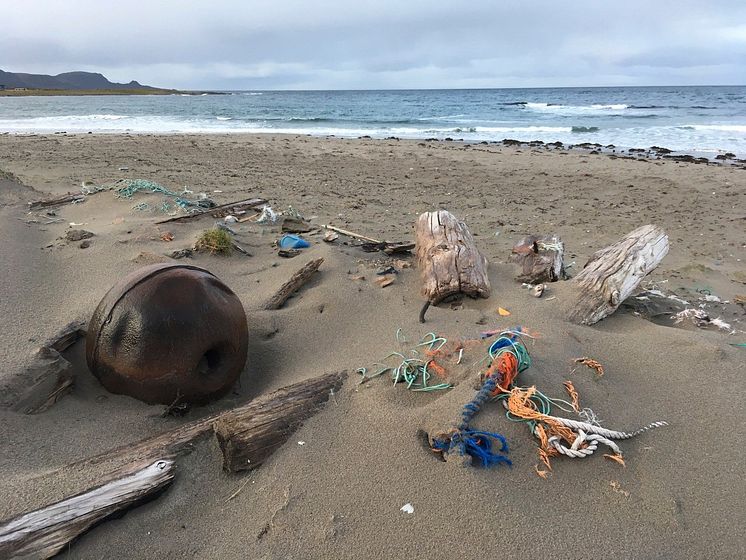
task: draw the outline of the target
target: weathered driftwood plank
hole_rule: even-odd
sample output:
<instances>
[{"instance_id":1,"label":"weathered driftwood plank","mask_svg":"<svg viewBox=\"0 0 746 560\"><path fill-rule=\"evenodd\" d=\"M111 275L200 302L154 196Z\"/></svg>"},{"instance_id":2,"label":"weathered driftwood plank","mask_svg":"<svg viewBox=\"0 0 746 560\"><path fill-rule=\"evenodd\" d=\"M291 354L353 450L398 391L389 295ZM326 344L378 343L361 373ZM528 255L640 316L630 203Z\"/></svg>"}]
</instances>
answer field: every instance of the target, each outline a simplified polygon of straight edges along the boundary
<instances>
[{"instance_id":1,"label":"weathered driftwood plank","mask_svg":"<svg viewBox=\"0 0 746 560\"><path fill-rule=\"evenodd\" d=\"M9 396L2 402L14 410L26 414L35 414L45 411L61 398L73 384L74 380L72 365L60 354L85 335L85 324L80 320L67 325L41 347L24 374L16 380L11 382L4 392Z\"/></svg>"},{"instance_id":2,"label":"weathered driftwood plank","mask_svg":"<svg viewBox=\"0 0 746 560\"><path fill-rule=\"evenodd\" d=\"M168 460L159 460L144 468L136 469L119 478L70 498L18 517L0 525L0 558L46 559L54 556L69 543L93 526L115 513L126 510L146 500L166 487L174 478L174 463Z\"/></svg>"},{"instance_id":3,"label":"weathered driftwood plank","mask_svg":"<svg viewBox=\"0 0 746 560\"><path fill-rule=\"evenodd\" d=\"M92 526L115 512L124 510L153 495L173 480L173 459L190 450L198 439L215 431L224 451L224 467L228 470L243 470L231 467L231 458L254 469L273 452L341 386L347 374L343 371L302 381L238 407L191 422L133 444L125 445L63 467L60 471L113 463L121 466L108 469L107 480L93 489L48 507L20 516L0 526L0 558L49 558L58 552L62 547Z\"/></svg>"},{"instance_id":4,"label":"weathered driftwood plank","mask_svg":"<svg viewBox=\"0 0 746 560\"><path fill-rule=\"evenodd\" d=\"M445 209L434 212L427 212L420 215L415 225L416 259L422 282L422 292L427 301L419 319L424 323L424 313L429 305L436 305L449 296L460 293L473 297L489 298L490 286L487 274L488 260L477 248L473 238L466 225Z\"/></svg>"},{"instance_id":5,"label":"weathered driftwood plank","mask_svg":"<svg viewBox=\"0 0 746 560\"><path fill-rule=\"evenodd\" d=\"M170 218L156 222L156 224L161 224L173 222L182 222L200 218L208 215L217 218L221 218L235 212L249 210L267 203L266 199L259 198L252 198L244 200L237 201L213 207L202 212L196 212L191 214Z\"/></svg>"},{"instance_id":6,"label":"weathered driftwood plank","mask_svg":"<svg viewBox=\"0 0 746 560\"><path fill-rule=\"evenodd\" d=\"M73 202L78 202L82 201L87 197L80 193L70 193L52 198L30 202L28 204L30 210L33 210L41 208L46 208L60 205Z\"/></svg>"},{"instance_id":7,"label":"weathered driftwood plank","mask_svg":"<svg viewBox=\"0 0 746 560\"><path fill-rule=\"evenodd\" d=\"M314 274L319 268L324 261L323 257L311 261L294 273L292 277L280 287L280 288L270 299L265 305L263 309L274 310L281 308L290 296L306 283Z\"/></svg>"},{"instance_id":8,"label":"weathered driftwood plank","mask_svg":"<svg viewBox=\"0 0 746 560\"><path fill-rule=\"evenodd\" d=\"M591 325L613 313L626 298L632 294L644 277L658 265L667 253L669 248L668 237L661 227L653 225L645 225L633 231L611 246L594 253L581 272L571 281L572 293L568 307L568 319L574 323Z\"/></svg>"},{"instance_id":9,"label":"weathered driftwood plank","mask_svg":"<svg viewBox=\"0 0 746 560\"><path fill-rule=\"evenodd\" d=\"M339 233L343 235L364 241L371 243L379 244L384 242L361 234L360 234L331 225L321 225L322 228Z\"/></svg>"},{"instance_id":10,"label":"weathered driftwood plank","mask_svg":"<svg viewBox=\"0 0 746 560\"><path fill-rule=\"evenodd\" d=\"M287 387L254 401L245 407L223 414L214 424L214 429L224 457L223 467L226 471L235 472L257 468L278 448L286 442L290 435L300 427L304 421L316 412L342 384L345 376L340 373L333 373Z\"/></svg>"},{"instance_id":11,"label":"weathered driftwood plank","mask_svg":"<svg viewBox=\"0 0 746 560\"><path fill-rule=\"evenodd\" d=\"M172 459L191 450L195 442L213 431L214 424L224 415L231 414L235 417L253 414L255 401L251 402L229 410L220 412L182 425L155 436L150 437L135 443L121 446L92 457L67 465L64 469L78 468L99 465L110 462L124 460L129 465L135 464L143 466L161 458ZM325 376L308 379L287 387L265 397L260 397L267 407L277 408L280 413L285 406L292 406L292 402L285 404L273 404L274 395L287 391L301 390L306 385L314 386L326 377L342 380L346 378L347 372L343 371ZM121 473L118 469L115 473Z\"/></svg>"},{"instance_id":12,"label":"weathered driftwood plank","mask_svg":"<svg viewBox=\"0 0 746 560\"><path fill-rule=\"evenodd\" d=\"M539 236L529 235L514 246L511 253L510 261L519 265L522 269L516 276L517 281L535 284L546 282L554 282L565 278L564 261L564 242L556 235Z\"/></svg>"}]
</instances>

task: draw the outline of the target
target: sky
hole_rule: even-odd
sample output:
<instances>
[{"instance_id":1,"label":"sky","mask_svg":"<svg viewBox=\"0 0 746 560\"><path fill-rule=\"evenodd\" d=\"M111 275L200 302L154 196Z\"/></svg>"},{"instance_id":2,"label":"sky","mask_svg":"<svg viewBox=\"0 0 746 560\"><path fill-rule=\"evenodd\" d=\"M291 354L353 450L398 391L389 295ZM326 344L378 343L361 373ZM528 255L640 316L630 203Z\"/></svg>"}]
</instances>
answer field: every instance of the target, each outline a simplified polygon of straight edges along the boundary
<instances>
[{"instance_id":1,"label":"sky","mask_svg":"<svg viewBox=\"0 0 746 560\"><path fill-rule=\"evenodd\" d=\"M746 0L633 0L619 1L555 0L379 0L208 0L0 0L0 70L52 74L75 70L99 71L113 81L128 82L133 79L149 85L183 89L370 89L678 85L746 85Z\"/></svg>"}]
</instances>

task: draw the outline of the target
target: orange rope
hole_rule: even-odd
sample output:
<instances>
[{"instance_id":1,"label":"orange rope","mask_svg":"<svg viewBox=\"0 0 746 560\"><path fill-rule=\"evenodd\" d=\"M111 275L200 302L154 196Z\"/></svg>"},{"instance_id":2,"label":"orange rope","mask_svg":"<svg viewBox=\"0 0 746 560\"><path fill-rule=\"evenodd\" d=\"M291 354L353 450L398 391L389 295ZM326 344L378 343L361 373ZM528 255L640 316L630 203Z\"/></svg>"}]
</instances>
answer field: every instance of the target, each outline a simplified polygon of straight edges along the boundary
<instances>
[{"instance_id":1,"label":"orange rope","mask_svg":"<svg viewBox=\"0 0 746 560\"><path fill-rule=\"evenodd\" d=\"M518 358L511 352L503 352L495 358L485 374L485 378L497 376L497 384L495 389L492 393L492 396L496 396L501 393L509 393L508 389L518 375Z\"/></svg>"},{"instance_id":2,"label":"orange rope","mask_svg":"<svg viewBox=\"0 0 746 560\"><path fill-rule=\"evenodd\" d=\"M604 369L601 363L591 358L587 357L581 357L583 358L578 358L573 361L579 364L585 365L595 371L599 377L604 375Z\"/></svg>"},{"instance_id":3,"label":"orange rope","mask_svg":"<svg viewBox=\"0 0 746 560\"><path fill-rule=\"evenodd\" d=\"M579 395L571 381L568 380L564 382L564 386L572 402L572 406L575 411L578 412L580 411L579 399Z\"/></svg>"},{"instance_id":4,"label":"orange rope","mask_svg":"<svg viewBox=\"0 0 746 560\"><path fill-rule=\"evenodd\" d=\"M552 418L538 411L531 398L537 390L532 386L527 389L515 388L511 390L507 402L509 412L515 417L536 422L535 434L539 441L539 457L546 466L551 469L549 458L558 455L557 450L549 446L549 437L555 436L564 440L568 445L572 445L577 436L571 429L559 423Z\"/></svg>"}]
</instances>

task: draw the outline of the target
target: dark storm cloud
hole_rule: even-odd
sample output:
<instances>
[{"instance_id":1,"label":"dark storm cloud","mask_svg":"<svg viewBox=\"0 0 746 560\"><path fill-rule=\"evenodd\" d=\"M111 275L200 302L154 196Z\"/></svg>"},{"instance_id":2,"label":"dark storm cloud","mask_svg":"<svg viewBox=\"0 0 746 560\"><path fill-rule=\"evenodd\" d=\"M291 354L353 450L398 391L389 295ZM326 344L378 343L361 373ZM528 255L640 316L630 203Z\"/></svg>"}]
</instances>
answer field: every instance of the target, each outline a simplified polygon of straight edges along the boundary
<instances>
[{"instance_id":1,"label":"dark storm cloud","mask_svg":"<svg viewBox=\"0 0 746 560\"><path fill-rule=\"evenodd\" d=\"M257 2L244 0L188 1L132 0L116 3L91 0L4 2L0 54L0 69L50 73L79 69L99 71L120 82L134 79L159 85L186 88L528 87L532 86L715 83L746 84L746 2L630 1L621 4L596 1L474 1L468 2L407 0L370 2L342 0Z\"/></svg>"}]
</instances>

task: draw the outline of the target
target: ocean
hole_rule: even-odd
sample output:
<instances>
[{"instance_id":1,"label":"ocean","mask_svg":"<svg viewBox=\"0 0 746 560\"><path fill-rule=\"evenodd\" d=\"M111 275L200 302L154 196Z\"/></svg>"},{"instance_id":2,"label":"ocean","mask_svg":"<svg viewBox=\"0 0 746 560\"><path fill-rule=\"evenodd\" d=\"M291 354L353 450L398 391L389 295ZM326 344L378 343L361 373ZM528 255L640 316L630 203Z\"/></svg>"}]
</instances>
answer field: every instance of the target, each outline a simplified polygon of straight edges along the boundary
<instances>
[{"instance_id":1,"label":"ocean","mask_svg":"<svg viewBox=\"0 0 746 560\"><path fill-rule=\"evenodd\" d=\"M746 86L701 87L641 87L439 90L340 91L245 91L214 95L48 97L0 97L0 132L16 133L89 132L122 133L284 133L347 137L448 138L473 142L507 139L554 141L573 144L588 142L627 148L665 147L679 152L706 155L729 152L746 157Z\"/></svg>"}]
</instances>

